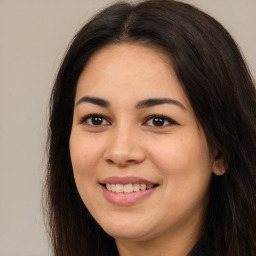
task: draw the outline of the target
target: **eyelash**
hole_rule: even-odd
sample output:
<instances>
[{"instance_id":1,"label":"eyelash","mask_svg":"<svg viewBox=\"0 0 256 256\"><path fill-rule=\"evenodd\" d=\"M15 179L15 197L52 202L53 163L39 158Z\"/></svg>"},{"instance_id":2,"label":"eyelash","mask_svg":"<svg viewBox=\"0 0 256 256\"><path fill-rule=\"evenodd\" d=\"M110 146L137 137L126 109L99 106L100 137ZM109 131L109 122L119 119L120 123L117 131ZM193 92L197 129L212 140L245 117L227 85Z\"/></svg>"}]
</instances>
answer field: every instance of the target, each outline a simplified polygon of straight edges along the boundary
<instances>
[{"instance_id":1,"label":"eyelash","mask_svg":"<svg viewBox=\"0 0 256 256\"><path fill-rule=\"evenodd\" d=\"M90 114L82 118L79 122L81 124L87 123L90 118L100 118L105 120L109 123L110 123L106 117L100 114ZM102 123L101 125L89 124L87 125L96 126L94 127L98 126L102 126Z\"/></svg>"},{"instance_id":2,"label":"eyelash","mask_svg":"<svg viewBox=\"0 0 256 256\"><path fill-rule=\"evenodd\" d=\"M151 125L149 126L158 127L164 127L173 125L177 125L177 122L176 122L170 118L163 115L154 114L149 116L148 116L144 122L143 123L143 124L150 121L151 119L153 123L154 118L155 119L159 119L165 123L166 123L167 120L168 124L169 125L163 125L159 126L155 125Z\"/></svg>"},{"instance_id":3,"label":"eyelash","mask_svg":"<svg viewBox=\"0 0 256 256\"><path fill-rule=\"evenodd\" d=\"M148 126L154 127L158 127L160 128L173 125L175 125L179 124L170 118L163 115L155 114L149 116L143 121L143 125L150 121L151 119L153 123L153 121L154 117L156 119L161 119L158 121L163 122L163 125L150 125ZM85 124L86 122L88 126L89 125L95 127L100 127L107 124L101 124L97 125L92 123L92 121L88 124L88 120L90 120L90 118L99 118L108 122L108 124L111 124L111 122L104 116L100 114L90 114L82 118L79 122L81 124ZM166 126L166 122L168 122L168 123Z\"/></svg>"}]
</instances>

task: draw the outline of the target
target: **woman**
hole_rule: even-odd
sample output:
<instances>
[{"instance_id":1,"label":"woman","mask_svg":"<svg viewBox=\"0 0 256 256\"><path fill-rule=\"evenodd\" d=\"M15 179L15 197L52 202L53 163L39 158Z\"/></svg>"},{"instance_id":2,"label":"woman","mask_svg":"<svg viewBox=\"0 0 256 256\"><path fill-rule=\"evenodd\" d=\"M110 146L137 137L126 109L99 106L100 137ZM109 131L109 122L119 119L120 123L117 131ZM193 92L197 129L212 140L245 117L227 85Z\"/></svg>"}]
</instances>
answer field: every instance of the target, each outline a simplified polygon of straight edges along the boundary
<instances>
[{"instance_id":1,"label":"woman","mask_svg":"<svg viewBox=\"0 0 256 256\"><path fill-rule=\"evenodd\" d=\"M251 76L235 43L229 34L217 21L188 4L166 0L152 0L135 4L117 3L100 12L77 33L62 63L52 92L49 137L49 157L47 183L48 193L49 228L55 255L176 255L206 255L231 256L255 255L256 251L256 161L255 157L256 145L256 95Z\"/></svg>"}]
</instances>

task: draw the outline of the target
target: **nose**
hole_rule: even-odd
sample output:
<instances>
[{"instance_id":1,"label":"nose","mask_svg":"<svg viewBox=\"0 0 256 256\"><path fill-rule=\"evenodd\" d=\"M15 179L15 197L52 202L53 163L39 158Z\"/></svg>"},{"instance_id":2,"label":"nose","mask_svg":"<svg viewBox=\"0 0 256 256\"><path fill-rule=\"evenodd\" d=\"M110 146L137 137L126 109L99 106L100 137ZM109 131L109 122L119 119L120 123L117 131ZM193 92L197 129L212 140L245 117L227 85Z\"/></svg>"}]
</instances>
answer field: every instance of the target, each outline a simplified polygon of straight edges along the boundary
<instances>
[{"instance_id":1,"label":"nose","mask_svg":"<svg viewBox=\"0 0 256 256\"><path fill-rule=\"evenodd\" d=\"M146 159L145 151L143 147L143 144L138 133L132 129L127 126L123 126L115 129L109 138L109 142L106 149L104 154L104 158L108 163L116 165L120 167L125 167L133 164L137 164L142 162Z\"/></svg>"}]
</instances>

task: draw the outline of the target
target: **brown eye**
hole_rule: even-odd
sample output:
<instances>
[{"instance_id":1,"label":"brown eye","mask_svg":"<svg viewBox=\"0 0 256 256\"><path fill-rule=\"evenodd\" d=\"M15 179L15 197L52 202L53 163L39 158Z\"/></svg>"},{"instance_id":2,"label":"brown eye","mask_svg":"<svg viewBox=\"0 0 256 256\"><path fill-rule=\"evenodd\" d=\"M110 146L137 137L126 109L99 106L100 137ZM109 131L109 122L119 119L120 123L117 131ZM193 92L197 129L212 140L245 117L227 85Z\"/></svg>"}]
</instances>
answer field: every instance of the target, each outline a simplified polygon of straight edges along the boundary
<instances>
[{"instance_id":1,"label":"brown eye","mask_svg":"<svg viewBox=\"0 0 256 256\"><path fill-rule=\"evenodd\" d=\"M94 114L90 114L92 115L89 115L82 119L80 123L84 123L91 126L99 126L106 125L110 124L109 121L106 120L103 116Z\"/></svg>"},{"instance_id":2,"label":"brown eye","mask_svg":"<svg viewBox=\"0 0 256 256\"><path fill-rule=\"evenodd\" d=\"M164 121L166 121L162 118L160 117L156 117L154 118L153 118L152 122L154 125L155 126L163 126L164 125Z\"/></svg>"},{"instance_id":3,"label":"brown eye","mask_svg":"<svg viewBox=\"0 0 256 256\"><path fill-rule=\"evenodd\" d=\"M99 116L94 116L96 117L91 117L91 123L94 125L101 125L102 124L104 119L103 118Z\"/></svg>"},{"instance_id":4,"label":"brown eye","mask_svg":"<svg viewBox=\"0 0 256 256\"><path fill-rule=\"evenodd\" d=\"M163 127L172 125L177 124L176 122L169 118L165 116L157 115L153 115L148 118L144 124L149 125L147 126L159 127Z\"/></svg>"}]
</instances>

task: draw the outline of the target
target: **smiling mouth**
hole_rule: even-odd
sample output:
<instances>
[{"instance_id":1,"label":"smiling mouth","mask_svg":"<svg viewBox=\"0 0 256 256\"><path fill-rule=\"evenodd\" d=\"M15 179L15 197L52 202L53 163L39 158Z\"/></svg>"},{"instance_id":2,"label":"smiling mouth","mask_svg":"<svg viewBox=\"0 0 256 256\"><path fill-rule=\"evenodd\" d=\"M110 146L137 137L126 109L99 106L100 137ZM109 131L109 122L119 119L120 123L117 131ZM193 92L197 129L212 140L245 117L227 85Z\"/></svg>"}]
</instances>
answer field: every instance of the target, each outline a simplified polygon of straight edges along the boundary
<instances>
[{"instance_id":1,"label":"smiling mouth","mask_svg":"<svg viewBox=\"0 0 256 256\"><path fill-rule=\"evenodd\" d=\"M133 183L125 184L112 184L109 183L105 184L101 184L109 191L115 193L120 193L127 194L142 191L149 190L158 186L160 185L156 184L153 184L155 185L149 184L131 184Z\"/></svg>"}]
</instances>

